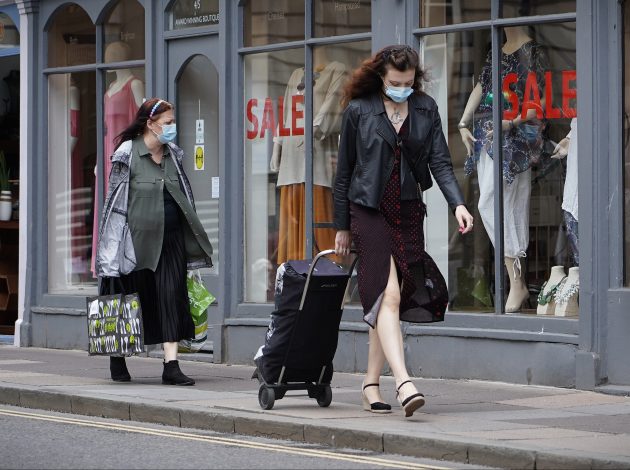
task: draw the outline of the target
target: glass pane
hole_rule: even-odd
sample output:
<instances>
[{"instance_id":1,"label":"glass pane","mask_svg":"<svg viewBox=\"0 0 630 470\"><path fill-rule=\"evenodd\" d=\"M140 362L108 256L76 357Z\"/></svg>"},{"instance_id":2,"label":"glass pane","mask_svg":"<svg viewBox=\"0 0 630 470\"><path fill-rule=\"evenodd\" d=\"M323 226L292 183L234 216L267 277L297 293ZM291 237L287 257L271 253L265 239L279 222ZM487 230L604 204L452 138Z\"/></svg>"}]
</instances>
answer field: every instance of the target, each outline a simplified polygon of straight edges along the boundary
<instances>
[{"instance_id":1,"label":"glass pane","mask_svg":"<svg viewBox=\"0 0 630 470\"><path fill-rule=\"evenodd\" d=\"M305 11L305 2L286 0L251 0L246 3L244 11L244 46L255 46L305 39L304 17Z\"/></svg>"},{"instance_id":2,"label":"glass pane","mask_svg":"<svg viewBox=\"0 0 630 470\"><path fill-rule=\"evenodd\" d=\"M484 149L481 141L471 143L472 135L478 138L483 128L483 120L491 119L491 107L482 96L482 82L484 89L491 86L491 76L483 73L483 67L490 48L490 33L487 29L474 31L435 35L425 37L422 49L424 67L429 72L429 81L425 89L437 102L444 133L447 138L455 174L463 193L469 209L475 220L474 231L464 236L459 235L457 221L453 217L441 192L433 187L423 195L430 215L425 220L426 250L434 259L447 280L449 292L449 311L494 311L493 300L494 257L490 238L484 229L477 207L482 195L479 188L481 175L472 170ZM492 179L484 179L486 192L492 193ZM466 128L458 130L458 123L466 124ZM485 175L491 174L491 164Z\"/></svg>"},{"instance_id":3,"label":"glass pane","mask_svg":"<svg viewBox=\"0 0 630 470\"><path fill-rule=\"evenodd\" d=\"M543 1L521 0L503 0L503 17L516 17L551 14L576 12L576 0L547 0Z\"/></svg>"},{"instance_id":4,"label":"glass pane","mask_svg":"<svg viewBox=\"0 0 630 470\"><path fill-rule=\"evenodd\" d=\"M109 63L130 60L139 60L144 59L145 25L144 9L140 3L136 0L120 0L112 10L104 25L104 37L105 51L104 62Z\"/></svg>"},{"instance_id":5,"label":"glass pane","mask_svg":"<svg viewBox=\"0 0 630 470\"><path fill-rule=\"evenodd\" d=\"M104 112L103 123L104 140L103 145L103 176L104 188L107 188L110 172L112 167L110 158L116 148L115 139L133 120L145 97L144 68L106 70L105 78L106 91L103 98L103 108ZM98 225L97 208L102 198L95 192L93 214L93 245L92 260L95 256ZM99 188L95 186L95 190L98 194ZM92 262L92 271L95 266Z\"/></svg>"},{"instance_id":6,"label":"glass pane","mask_svg":"<svg viewBox=\"0 0 630 470\"><path fill-rule=\"evenodd\" d=\"M491 16L491 4L490 0L455 0L450 2L442 0L420 0L420 23L421 27L430 27L447 25L468 22L489 20Z\"/></svg>"},{"instance_id":7,"label":"glass pane","mask_svg":"<svg viewBox=\"0 0 630 470\"><path fill-rule=\"evenodd\" d=\"M275 273L278 264L280 243L287 244L279 239L291 229L280 228L280 201L277 188L281 176L278 172L280 155L279 138L304 136L304 96L298 88L303 75L304 59L304 49L282 51L245 56L245 80L244 99L245 103L244 142L245 166L245 258L244 266L245 288L245 302L265 302L273 300ZM294 213L297 218L288 221L290 226L304 223L304 184L295 193ZM303 253L305 236L303 234L293 242L300 245L290 249Z\"/></svg>"},{"instance_id":8,"label":"glass pane","mask_svg":"<svg viewBox=\"0 0 630 470\"><path fill-rule=\"evenodd\" d=\"M90 271L92 250L94 175L96 160L96 129L93 118L96 112L96 82L94 71L48 76L48 129L49 188L48 207L48 240L49 254L48 267L49 290L54 293L81 288L94 288L97 284Z\"/></svg>"},{"instance_id":9,"label":"glass pane","mask_svg":"<svg viewBox=\"0 0 630 470\"><path fill-rule=\"evenodd\" d=\"M353 70L359 66L361 62L371 56L371 41L361 41L336 45L320 46L313 49L313 79L313 192L314 254L320 250L334 249L335 230L332 226L334 213L332 188L336 172L336 166L343 109L341 105L344 88ZM278 194L280 199L281 227L287 227L288 233L280 232L280 244L286 238L295 238L306 232L303 223L297 224L283 223L282 218L293 219L292 206L287 196L295 186L304 182L304 172L295 173L296 162L304 161L304 136L286 136L279 139L280 148ZM279 250L278 263L298 257L302 257L303 253ZM355 287L356 276L354 275L350 289L351 297L348 301L359 302L358 291ZM300 83L289 83L287 88L304 83L303 74L298 73L292 77ZM334 260L348 267L354 255L347 258L338 257ZM285 100L285 128L289 123L289 105Z\"/></svg>"},{"instance_id":10,"label":"glass pane","mask_svg":"<svg viewBox=\"0 0 630 470\"><path fill-rule=\"evenodd\" d=\"M190 181L195 197L196 211L205 229L213 248L213 265L212 272L218 272L220 260L219 231L219 202L220 190L219 179L219 98L218 94L219 78L217 69L206 56L197 55L188 62L177 83L177 106L176 110L178 134L178 143L188 157L184 159L184 169Z\"/></svg>"},{"instance_id":11,"label":"glass pane","mask_svg":"<svg viewBox=\"0 0 630 470\"><path fill-rule=\"evenodd\" d=\"M77 5L69 4L59 9L55 15L51 27L48 32L48 67L59 67L95 63L96 59L95 48L96 39L95 26L85 11Z\"/></svg>"},{"instance_id":12,"label":"glass pane","mask_svg":"<svg viewBox=\"0 0 630 470\"><path fill-rule=\"evenodd\" d=\"M314 5L314 37L321 37L370 32L371 30L371 0L315 0Z\"/></svg>"},{"instance_id":13,"label":"glass pane","mask_svg":"<svg viewBox=\"0 0 630 470\"><path fill-rule=\"evenodd\" d=\"M624 100L623 123L624 134L623 135L624 161L624 183L625 188L624 192L625 230L624 236L625 240L625 285L630 287L630 45L630 6L624 5L623 33L624 55L624 88L623 92Z\"/></svg>"},{"instance_id":14,"label":"glass pane","mask_svg":"<svg viewBox=\"0 0 630 470\"><path fill-rule=\"evenodd\" d=\"M169 13L169 29L173 30L182 29L191 27L215 25L219 24L220 19L219 4L219 0L176 0Z\"/></svg>"},{"instance_id":15,"label":"glass pane","mask_svg":"<svg viewBox=\"0 0 630 470\"><path fill-rule=\"evenodd\" d=\"M0 13L0 50L4 48L16 47L19 46L19 33L16 26L8 15L4 13Z\"/></svg>"}]
</instances>

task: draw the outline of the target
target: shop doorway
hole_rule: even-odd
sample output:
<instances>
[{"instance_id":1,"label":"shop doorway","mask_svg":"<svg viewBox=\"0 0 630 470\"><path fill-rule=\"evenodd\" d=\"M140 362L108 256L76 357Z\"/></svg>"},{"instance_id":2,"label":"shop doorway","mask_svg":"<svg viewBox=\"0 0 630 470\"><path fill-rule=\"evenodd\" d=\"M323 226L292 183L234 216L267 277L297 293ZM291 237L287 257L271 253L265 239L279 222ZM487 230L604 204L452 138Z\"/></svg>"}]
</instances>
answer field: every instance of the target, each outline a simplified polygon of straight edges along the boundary
<instances>
[{"instance_id":1,"label":"shop doorway","mask_svg":"<svg viewBox=\"0 0 630 470\"><path fill-rule=\"evenodd\" d=\"M222 267L221 255L222 251L219 242L219 210L223 187L222 183L219 179L219 63L220 57L218 37L197 37L170 40L168 44L168 99L175 104L178 134L178 144L184 151L184 169L190 181L195 198L196 210L213 246L213 268L201 270L205 286L216 296L219 291L219 271ZM214 323L209 312L208 326Z\"/></svg>"},{"instance_id":2,"label":"shop doorway","mask_svg":"<svg viewBox=\"0 0 630 470\"><path fill-rule=\"evenodd\" d=\"M19 231L18 211L19 189L19 111L20 66L18 20L17 9L11 7L0 8L0 192L0 343L13 343L15 324L17 319Z\"/></svg>"}]
</instances>

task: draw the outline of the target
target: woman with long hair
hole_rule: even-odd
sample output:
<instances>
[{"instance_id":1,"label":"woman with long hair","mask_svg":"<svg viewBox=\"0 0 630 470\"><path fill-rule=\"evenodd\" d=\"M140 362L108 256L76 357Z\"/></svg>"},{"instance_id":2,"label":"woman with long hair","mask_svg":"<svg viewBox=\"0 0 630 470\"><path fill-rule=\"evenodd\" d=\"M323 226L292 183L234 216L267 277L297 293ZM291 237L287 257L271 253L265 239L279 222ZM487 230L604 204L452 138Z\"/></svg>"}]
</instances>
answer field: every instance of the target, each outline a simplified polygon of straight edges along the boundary
<instances>
[{"instance_id":1,"label":"woman with long hair","mask_svg":"<svg viewBox=\"0 0 630 470\"><path fill-rule=\"evenodd\" d=\"M448 300L445 282L435 263L424 249L423 220L427 212L421 194L432 186L431 174L437 182L459 224L461 233L468 233L473 228L473 218L464 204L464 198L456 180L435 101L422 91L423 74L417 53L410 46L397 45L383 48L356 70L346 88L337 170L334 188L336 240L335 247L338 254L348 254L353 241L359 257L358 284L365 321L370 325L368 366L361 393L364 407L368 412L389 413L392 406L383 402L379 390L379 379L386 359L395 378L397 396L407 418L426 402L410 379L405 362L400 320L412 322L442 321Z\"/></svg>"},{"instance_id":2,"label":"woman with long hair","mask_svg":"<svg viewBox=\"0 0 630 470\"><path fill-rule=\"evenodd\" d=\"M178 341L194 337L194 326L190 312L187 288L187 270L211 266L212 246L196 213L191 187L182 165L183 151L173 143L176 136L174 106L163 99L153 98L144 102L137 112L134 120L116 139L116 149L111 157L112 165L97 248L96 265L101 295L138 292L142 309L145 344L163 344L164 366L161 383L176 385L192 385L196 382L182 373L177 360ZM110 357L110 370L113 381L129 381L130 377L124 357Z\"/></svg>"}]
</instances>

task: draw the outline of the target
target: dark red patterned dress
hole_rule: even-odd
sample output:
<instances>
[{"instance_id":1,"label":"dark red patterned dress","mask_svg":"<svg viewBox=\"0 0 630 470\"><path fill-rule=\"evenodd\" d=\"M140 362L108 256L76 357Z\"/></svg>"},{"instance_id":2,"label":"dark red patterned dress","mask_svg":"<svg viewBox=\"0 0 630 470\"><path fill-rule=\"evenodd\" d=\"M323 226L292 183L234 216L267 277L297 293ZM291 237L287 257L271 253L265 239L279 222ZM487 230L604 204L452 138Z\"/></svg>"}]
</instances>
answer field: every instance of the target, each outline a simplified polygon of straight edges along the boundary
<instances>
[{"instance_id":1,"label":"dark red patterned dress","mask_svg":"<svg viewBox=\"0 0 630 470\"><path fill-rule=\"evenodd\" d=\"M445 282L435 263L426 252L423 229L423 222L426 212L426 205L420 200L401 200L401 147L397 147L393 156L394 163L390 178L385 188L382 200L378 210L350 202L351 230L354 243L359 255L358 272L358 285L360 297L364 312L364 319L371 327L375 326L383 295L389 277L390 267L390 257L393 257L397 270L399 283L402 287L400 309L400 320L414 322L430 322L443 320L448 298ZM408 131L407 118L397 134L405 141Z\"/></svg>"}]
</instances>

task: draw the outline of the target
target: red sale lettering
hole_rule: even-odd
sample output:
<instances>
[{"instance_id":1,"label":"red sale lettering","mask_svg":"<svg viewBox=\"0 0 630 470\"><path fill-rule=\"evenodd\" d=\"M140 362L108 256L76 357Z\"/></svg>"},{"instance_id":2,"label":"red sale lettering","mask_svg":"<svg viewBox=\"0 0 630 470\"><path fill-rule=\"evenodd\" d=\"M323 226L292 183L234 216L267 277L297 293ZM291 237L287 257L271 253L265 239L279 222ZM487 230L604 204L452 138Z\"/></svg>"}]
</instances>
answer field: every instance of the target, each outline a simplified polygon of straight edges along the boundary
<instances>
[{"instance_id":1,"label":"red sale lettering","mask_svg":"<svg viewBox=\"0 0 630 470\"><path fill-rule=\"evenodd\" d=\"M577 92L576 88L569 88L569 82L576 80L576 70L568 70L562 72L562 110L565 117L570 118L577 117L577 112L576 108L570 107L569 101L577 98Z\"/></svg>"},{"instance_id":2,"label":"red sale lettering","mask_svg":"<svg viewBox=\"0 0 630 470\"><path fill-rule=\"evenodd\" d=\"M529 109L534 109L536 112L537 119L543 119L544 115L542 106L541 104L540 95L537 83L537 77L535 72L529 71L525 85L525 89L521 114L521 119L526 120Z\"/></svg>"},{"instance_id":3,"label":"red sale lettering","mask_svg":"<svg viewBox=\"0 0 630 470\"><path fill-rule=\"evenodd\" d=\"M545 72L545 105L546 117L549 119L556 119L562 117L560 108L554 107L553 104L553 94L552 77L552 73L548 71L549 72Z\"/></svg>"},{"instance_id":4,"label":"red sale lettering","mask_svg":"<svg viewBox=\"0 0 630 470\"><path fill-rule=\"evenodd\" d=\"M251 140L257 137L258 131L258 119L254 113L253 115L253 110L258 104L258 99L250 99L247 104L246 113L248 121L254 126L252 130L247 129L247 138Z\"/></svg>"},{"instance_id":5,"label":"red sale lettering","mask_svg":"<svg viewBox=\"0 0 630 470\"><path fill-rule=\"evenodd\" d=\"M290 128L284 126L285 119L284 114L284 97L278 97L278 110L279 136L290 136Z\"/></svg>"},{"instance_id":6,"label":"red sale lettering","mask_svg":"<svg viewBox=\"0 0 630 470\"><path fill-rule=\"evenodd\" d=\"M303 119L304 115L303 104L304 106L304 95L292 95L292 121L292 135L304 135L304 127L298 127L297 124L298 119ZM301 104L301 108L298 111L298 103Z\"/></svg>"},{"instance_id":7,"label":"red sale lettering","mask_svg":"<svg viewBox=\"0 0 630 470\"><path fill-rule=\"evenodd\" d=\"M272 100L269 98L265 98L265 105L263 113L262 125L261 126L260 137L264 139L265 133L267 129L271 131L272 135L274 135L275 129L275 120Z\"/></svg>"},{"instance_id":8,"label":"red sale lettering","mask_svg":"<svg viewBox=\"0 0 630 470\"><path fill-rule=\"evenodd\" d=\"M503 85L503 91L504 99L509 102L510 106L510 110L505 110L503 119L512 120L518 116L519 102L518 96L516 94L510 87L511 84L515 84L518 80L518 75L512 72L507 74L504 80Z\"/></svg>"}]
</instances>

